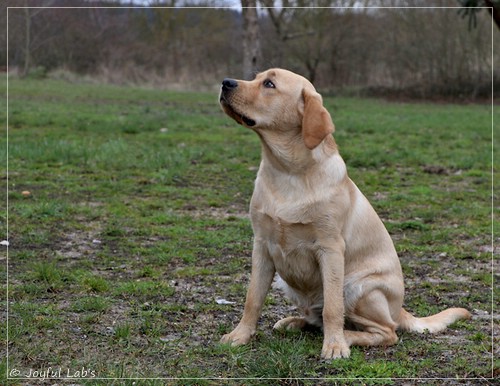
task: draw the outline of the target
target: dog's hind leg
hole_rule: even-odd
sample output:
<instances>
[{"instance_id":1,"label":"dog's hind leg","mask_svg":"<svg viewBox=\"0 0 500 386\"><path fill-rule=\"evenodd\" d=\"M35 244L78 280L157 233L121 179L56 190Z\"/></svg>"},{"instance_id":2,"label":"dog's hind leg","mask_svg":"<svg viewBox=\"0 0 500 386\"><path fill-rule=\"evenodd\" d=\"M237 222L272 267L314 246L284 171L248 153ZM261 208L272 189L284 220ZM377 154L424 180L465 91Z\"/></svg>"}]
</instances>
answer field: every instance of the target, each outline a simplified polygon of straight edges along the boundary
<instances>
[{"instance_id":1,"label":"dog's hind leg","mask_svg":"<svg viewBox=\"0 0 500 386\"><path fill-rule=\"evenodd\" d=\"M391 345L395 344L398 340L396 333L397 323L395 323L391 316L389 304L386 296L381 290L375 290L358 300L355 309L347 315L348 319L363 331L356 331L344 330L344 336L349 346L353 345L362 346Z\"/></svg>"}]
</instances>

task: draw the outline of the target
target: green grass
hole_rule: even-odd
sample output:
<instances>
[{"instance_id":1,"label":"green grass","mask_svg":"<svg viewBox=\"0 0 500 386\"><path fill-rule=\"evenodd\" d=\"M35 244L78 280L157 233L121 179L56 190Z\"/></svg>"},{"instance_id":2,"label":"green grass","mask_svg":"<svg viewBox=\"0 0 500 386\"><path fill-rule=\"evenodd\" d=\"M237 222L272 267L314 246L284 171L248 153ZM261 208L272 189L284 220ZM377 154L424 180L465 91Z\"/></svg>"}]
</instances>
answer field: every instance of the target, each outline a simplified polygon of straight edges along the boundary
<instances>
[{"instance_id":1,"label":"green grass","mask_svg":"<svg viewBox=\"0 0 500 386\"><path fill-rule=\"evenodd\" d=\"M216 94L176 92L34 80L9 79L9 326L9 370L4 359L0 361L1 376L14 368L24 373L49 366L77 371L83 367L103 378L184 378L176 384L277 384L276 378L306 384L391 384L395 378L482 378L491 376L491 324L485 311L491 313L491 106L385 102L380 100L324 97L336 125L335 137L352 178L374 205L395 241L406 278L406 308L421 316L452 306L464 306L475 314L473 321L461 322L437 336L402 333L395 347L353 348L350 359L330 362L319 361L322 342L321 332L272 333L272 324L294 309L276 292L269 294L256 337L248 346L233 348L218 344L221 335L231 330L240 318L249 276L252 233L247 211L260 154L258 137L221 114ZM1 137L0 160L6 161L6 136ZM0 350L4 355L6 324L2 321ZM164 384L157 380L139 380L134 384ZM0 224L5 235L6 216L2 213ZM130 384L134 381L115 380L108 384ZM218 297L236 304L217 304ZM0 273L6 282L4 264ZM89 378L80 384L95 384Z\"/></svg>"}]
</instances>

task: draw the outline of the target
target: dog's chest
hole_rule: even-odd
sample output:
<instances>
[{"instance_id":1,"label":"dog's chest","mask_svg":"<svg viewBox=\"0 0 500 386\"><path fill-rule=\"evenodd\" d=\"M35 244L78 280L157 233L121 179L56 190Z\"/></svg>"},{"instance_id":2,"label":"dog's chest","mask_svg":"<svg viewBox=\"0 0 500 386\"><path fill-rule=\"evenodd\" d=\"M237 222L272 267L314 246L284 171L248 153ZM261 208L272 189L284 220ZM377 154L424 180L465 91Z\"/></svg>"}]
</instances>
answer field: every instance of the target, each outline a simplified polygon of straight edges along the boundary
<instances>
[{"instance_id":1,"label":"dog's chest","mask_svg":"<svg viewBox=\"0 0 500 386\"><path fill-rule=\"evenodd\" d=\"M277 246L285 253L289 253L295 249L306 250L312 248L316 239L315 234L316 234L313 222L291 222L277 216L273 216L266 213L260 213L256 216L260 219L253 222L259 224L255 229L256 236L260 236L270 244Z\"/></svg>"},{"instance_id":2,"label":"dog's chest","mask_svg":"<svg viewBox=\"0 0 500 386\"><path fill-rule=\"evenodd\" d=\"M255 236L265 244L274 260L285 258L311 255L317 247L318 236L329 226L328 218L330 214L325 208L324 202L330 198L328 194L324 194L322 189L311 189L300 184L287 181L274 180L271 184L258 179L252 199L250 210Z\"/></svg>"},{"instance_id":3,"label":"dog's chest","mask_svg":"<svg viewBox=\"0 0 500 386\"><path fill-rule=\"evenodd\" d=\"M297 178L287 175L269 175L260 169L250 207L251 218L256 242L272 259L277 272L289 285L297 289L308 290L303 286L317 288L321 283L320 272L317 258L320 251L330 243L330 235L336 231L334 218L338 216L336 212L336 205L332 202L336 196L336 189L331 179L313 179Z\"/></svg>"},{"instance_id":4,"label":"dog's chest","mask_svg":"<svg viewBox=\"0 0 500 386\"><path fill-rule=\"evenodd\" d=\"M256 209L252 210L252 219L255 236L267 251L272 259L276 270L287 283L297 288L300 282L312 280L311 275L315 275L317 269L317 265L314 252L316 247L317 235L316 224L298 213L285 210L271 212L271 213ZM302 217L302 221L295 221Z\"/></svg>"},{"instance_id":5,"label":"dog's chest","mask_svg":"<svg viewBox=\"0 0 500 386\"><path fill-rule=\"evenodd\" d=\"M297 290L306 290L311 286L316 287L319 279L320 281L318 266L315 251L318 247L317 242L317 231L314 222L290 222L278 216L260 212L252 213L255 237L262 245L272 259L276 270L286 283Z\"/></svg>"}]
</instances>

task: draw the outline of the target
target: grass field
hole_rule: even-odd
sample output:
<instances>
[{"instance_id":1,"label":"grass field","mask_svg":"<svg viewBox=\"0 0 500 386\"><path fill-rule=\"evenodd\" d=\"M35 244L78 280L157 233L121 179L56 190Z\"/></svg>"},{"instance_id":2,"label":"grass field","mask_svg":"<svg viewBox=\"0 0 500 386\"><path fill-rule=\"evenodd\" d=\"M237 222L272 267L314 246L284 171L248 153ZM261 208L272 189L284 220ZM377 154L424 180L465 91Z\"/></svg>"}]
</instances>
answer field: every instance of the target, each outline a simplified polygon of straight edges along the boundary
<instances>
[{"instance_id":1,"label":"grass field","mask_svg":"<svg viewBox=\"0 0 500 386\"><path fill-rule=\"evenodd\" d=\"M401 259L407 287L405 307L420 317L451 306L467 307L474 315L473 320L455 324L437 336L400 333L400 342L393 347L353 348L351 359L328 362L319 361L322 339L320 332L274 333L271 326L279 319L295 311L276 291L269 294L256 337L249 346L233 348L217 344L220 337L234 326L240 318L249 277L252 234L247 210L260 157L260 146L256 134L235 124L219 110L216 94L175 92L66 83L53 80L9 80L8 184L9 272L8 343L6 317L2 319L0 374L2 378L35 376L31 381L11 380L9 384L55 384L55 380L41 381L43 370L62 371L61 377L83 377L72 384L95 385L93 378L186 378L178 381L116 379L105 384L125 385L200 384L402 384L401 378L492 378L492 327L498 332L498 318L492 321L491 156L491 105L466 105L394 103L368 99L324 98L338 130L334 133L351 176L372 203L389 230ZM3 313L5 317L6 259L2 247ZM0 148L2 164L6 161L6 135ZM460 381L426 380L425 384L454 384ZM2 235L6 230L6 214L2 213ZM8 366L4 353L9 346ZM1 202L7 201L2 189ZM500 122L497 108L495 122Z\"/></svg>"}]
</instances>

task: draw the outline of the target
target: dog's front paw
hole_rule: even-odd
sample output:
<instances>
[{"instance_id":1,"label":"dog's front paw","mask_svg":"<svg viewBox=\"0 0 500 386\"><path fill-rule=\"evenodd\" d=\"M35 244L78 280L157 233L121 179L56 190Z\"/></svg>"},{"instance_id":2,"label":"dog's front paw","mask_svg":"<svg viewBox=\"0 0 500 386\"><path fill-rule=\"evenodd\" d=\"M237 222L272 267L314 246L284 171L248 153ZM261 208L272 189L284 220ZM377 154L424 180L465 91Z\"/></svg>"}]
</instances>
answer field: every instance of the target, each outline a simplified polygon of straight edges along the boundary
<instances>
[{"instance_id":1,"label":"dog's front paw","mask_svg":"<svg viewBox=\"0 0 500 386\"><path fill-rule=\"evenodd\" d=\"M223 336L220 341L223 344L230 344L233 346L243 345L248 343L254 334L254 332L246 328L238 326L230 333Z\"/></svg>"},{"instance_id":2,"label":"dog's front paw","mask_svg":"<svg viewBox=\"0 0 500 386\"><path fill-rule=\"evenodd\" d=\"M323 345L321 356L322 359L327 360L343 358L348 358L350 355L350 349L348 344L344 341L340 342L340 341L327 342L325 341Z\"/></svg>"}]
</instances>

